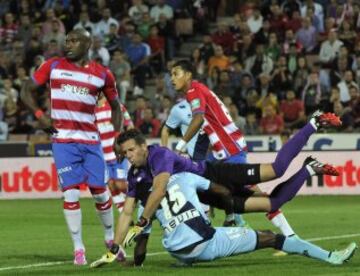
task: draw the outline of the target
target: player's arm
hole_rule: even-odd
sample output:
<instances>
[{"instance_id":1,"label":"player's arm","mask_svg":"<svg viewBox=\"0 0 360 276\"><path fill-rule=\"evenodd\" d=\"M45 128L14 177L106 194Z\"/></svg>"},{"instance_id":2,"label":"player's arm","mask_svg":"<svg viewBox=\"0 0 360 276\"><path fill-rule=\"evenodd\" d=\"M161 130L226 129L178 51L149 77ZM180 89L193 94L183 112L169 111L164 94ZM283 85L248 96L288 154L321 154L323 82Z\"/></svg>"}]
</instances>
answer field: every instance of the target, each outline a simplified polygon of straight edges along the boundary
<instances>
[{"instance_id":1,"label":"player's arm","mask_svg":"<svg viewBox=\"0 0 360 276\"><path fill-rule=\"evenodd\" d=\"M123 243L129 228L135 208L136 198L127 196L125 200L124 206L123 210L120 215L118 221L116 228L116 231L114 240L114 244L120 245Z\"/></svg>"},{"instance_id":2,"label":"player's arm","mask_svg":"<svg viewBox=\"0 0 360 276\"><path fill-rule=\"evenodd\" d=\"M163 172L154 177L153 182L152 191L149 196L143 212L138 223L142 227L147 225L159 206L161 201L165 196L166 192L166 187L169 181L170 175L171 174L167 172Z\"/></svg>"},{"instance_id":3,"label":"player's arm","mask_svg":"<svg viewBox=\"0 0 360 276\"><path fill-rule=\"evenodd\" d=\"M121 108L121 104L118 96L118 92L116 88L115 78L108 68L107 70L106 68L105 75L105 82L103 91L105 96L111 107L112 114L111 121L113 125L116 132L120 132L121 130L123 119Z\"/></svg>"},{"instance_id":4,"label":"player's arm","mask_svg":"<svg viewBox=\"0 0 360 276\"><path fill-rule=\"evenodd\" d=\"M49 60L42 64L39 69L35 71L33 77L28 80L24 81L20 93L20 97L25 106L30 109L33 114L37 118L44 129L51 133L57 133L56 129L52 127L52 125L50 117L44 113L42 109L38 105L34 96L36 89L40 86L45 85L49 78L51 67L53 60Z\"/></svg>"},{"instance_id":5,"label":"player's arm","mask_svg":"<svg viewBox=\"0 0 360 276\"><path fill-rule=\"evenodd\" d=\"M161 146L168 147L168 142L170 134L170 128L165 125L164 125L161 132Z\"/></svg>"}]
</instances>

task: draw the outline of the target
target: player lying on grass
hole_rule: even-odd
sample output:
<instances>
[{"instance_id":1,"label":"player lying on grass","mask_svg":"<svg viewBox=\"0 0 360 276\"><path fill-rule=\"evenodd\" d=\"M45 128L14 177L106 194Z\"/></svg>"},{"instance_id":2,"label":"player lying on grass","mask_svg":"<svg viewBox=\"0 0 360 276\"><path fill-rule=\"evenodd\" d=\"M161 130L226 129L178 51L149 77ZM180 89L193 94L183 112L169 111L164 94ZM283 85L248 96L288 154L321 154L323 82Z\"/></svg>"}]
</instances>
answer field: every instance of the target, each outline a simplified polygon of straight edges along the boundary
<instances>
[{"instance_id":1,"label":"player lying on grass","mask_svg":"<svg viewBox=\"0 0 360 276\"><path fill-rule=\"evenodd\" d=\"M293 254L297 254L316 259L336 265L340 265L351 258L357 247L355 243L351 243L348 247L340 251L328 251L301 239L296 235L289 237L269 231L258 231L243 227L211 227L207 217L203 211L201 204L197 196L197 191L201 190L204 191L211 189L212 183L202 177L189 173L178 173L171 176L166 187L166 192L165 196L161 202L161 208L157 209L156 216L164 230L162 242L165 249L174 257L183 263L190 265L195 262L210 261L219 258L246 253L265 248L272 248ZM134 210L136 198L130 196L126 198L124 210L121 219L124 223L118 228L123 230L119 233L121 237L120 242L124 240L125 244L131 243L133 236L126 235L127 226L130 221ZM100 259L92 263L90 267L98 267L105 264L113 262L116 258L116 254L109 252Z\"/></svg>"}]
</instances>

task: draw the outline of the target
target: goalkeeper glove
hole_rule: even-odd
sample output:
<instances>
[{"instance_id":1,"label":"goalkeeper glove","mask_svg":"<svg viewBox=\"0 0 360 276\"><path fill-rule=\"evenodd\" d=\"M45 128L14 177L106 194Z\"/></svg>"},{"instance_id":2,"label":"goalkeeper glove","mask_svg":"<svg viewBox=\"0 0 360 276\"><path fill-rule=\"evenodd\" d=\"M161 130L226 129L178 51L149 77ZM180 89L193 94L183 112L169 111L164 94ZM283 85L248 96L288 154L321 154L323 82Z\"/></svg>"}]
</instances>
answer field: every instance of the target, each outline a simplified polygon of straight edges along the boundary
<instances>
[{"instance_id":1,"label":"goalkeeper glove","mask_svg":"<svg viewBox=\"0 0 360 276\"><path fill-rule=\"evenodd\" d=\"M129 230L124 240L123 244L125 248L130 247L136 238L137 237L140 235L144 228L148 226L150 221L142 216L141 216L139 220L136 225L129 229Z\"/></svg>"}]
</instances>

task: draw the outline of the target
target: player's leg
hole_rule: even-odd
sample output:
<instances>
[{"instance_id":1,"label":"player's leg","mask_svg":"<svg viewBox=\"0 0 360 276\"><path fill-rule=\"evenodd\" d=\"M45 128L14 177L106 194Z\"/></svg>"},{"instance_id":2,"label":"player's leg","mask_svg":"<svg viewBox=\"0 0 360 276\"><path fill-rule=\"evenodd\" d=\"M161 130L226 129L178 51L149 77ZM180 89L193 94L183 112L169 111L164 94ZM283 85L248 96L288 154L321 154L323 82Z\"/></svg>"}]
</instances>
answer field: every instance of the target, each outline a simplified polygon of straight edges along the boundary
<instances>
[{"instance_id":1,"label":"player's leg","mask_svg":"<svg viewBox=\"0 0 360 276\"><path fill-rule=\"evenodd\" d=\"M79 265L86 265L85 248L82 238L82 216L79 199L80 197L79 184L85 182L85 174L82 168L81 161L82 163L82 154L76 144L53 143L52 148L60 185L63 192L64 203L63 204L63 209L66 222L73 242L74 250L74 264Z\"/></svg>"},{"instance_id":2,"label":"player's leg","mask_svg":"<svg viewBox=\"0 0 360 276\"><path fill-rule=\"evenodd\" d=\"M246 185L257 184L277 178L283 175L293 159L298 155L302 148L307 142L309 138L317 129L318 125L323 126L338 126L341 122L339 118L333 114L329 113L317 114L310 120L310 122L297 132L280 150L277 154L275 161L273 163L263 164L242 164L220 163L222 162L214 163L207 162L204 177L216 183L233 183L237 185Z\"/></svg>"},{"instance_id":3,"label":"player's leg","mask_svg":"<svg viewBox=\"0 0 360 276\"><path fill-rule=\"evenodd\" d=\"M107 164L109 172L109 177L110 179L108 183L108 186L110 190L112 197L113 202L116 207L121 214L124 204L126 195L127 187L127 180L126 182L128 168L128 164L126 159L124 159L120 164L116 161Z\"/></svg>"},{"instance_id":4,"label":"player's leg","mask_svg":"<svg viewBox=\"0 0 360 276\"><path fill-rule=\"evenodd\" d=\"M281 235L273 233L270 231L257 231L258 240L257 245L255 250L266 248L272 248L284 251L285 252L293 254L297 254L327 262L338 265L342 264L346 261L350 259L353 255L357 247L355 243L351 243L348 247L343 250L339 251L328 251L319 247L296 236L288 237Z\"/></svg>"},{"instance_id":5,"label":"player's leg","mask_svg":"<svg viewBox=\"0 0 360 276\"><path fill-rule=\"evenodd\" d=\"M112 243L114 236L114 220L113 215L112 202L111 197L109 192L106 188L106 184L108 181L108 172L106 164L104 160L101 145L83 145L83 152L85 153L84 160L84 169L86 173L87 177L87 182L95 202L96 209L99 217L104 229L104 236L106 245Z\"/></svg>"}]
</instances>

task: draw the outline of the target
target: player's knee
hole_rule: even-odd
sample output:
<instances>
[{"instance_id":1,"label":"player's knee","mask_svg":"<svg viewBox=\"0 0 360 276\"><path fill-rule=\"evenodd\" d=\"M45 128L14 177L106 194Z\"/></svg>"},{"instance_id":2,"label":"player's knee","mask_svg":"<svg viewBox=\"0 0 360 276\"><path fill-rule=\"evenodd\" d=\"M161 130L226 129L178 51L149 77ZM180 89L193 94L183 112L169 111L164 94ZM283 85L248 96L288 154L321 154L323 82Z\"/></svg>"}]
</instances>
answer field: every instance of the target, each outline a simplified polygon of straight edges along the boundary
<instances>
[{"instance_id":1,"label":"player's knee","mask_svg":"<svg viewBox=\"0 0 360 276\"><path fill-rule=\"evenodd\" d=\"M112 201L109 192L104 189L105 190L101 193L93 193L92 195L95 201L97 210L104 211L110 209L112 205Z\"/></svg>"},{"instance_id":2,"label":"player's knee","mask_svg":"<svg viewBox=\"0 0 360 276\"><path fill-rule=\"evenodd\" d=\"M68 189L63 192L64 202L75 203L73 202L78 202L80 197L80 190L78 189Z\"/></svg>"}]
</instances>

